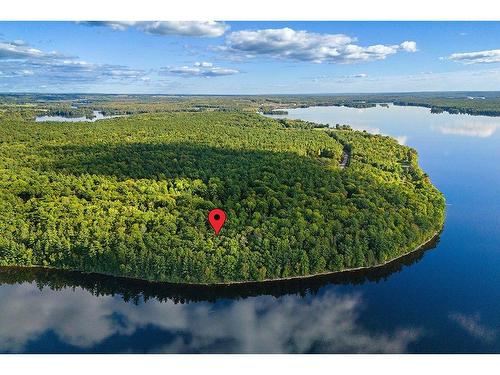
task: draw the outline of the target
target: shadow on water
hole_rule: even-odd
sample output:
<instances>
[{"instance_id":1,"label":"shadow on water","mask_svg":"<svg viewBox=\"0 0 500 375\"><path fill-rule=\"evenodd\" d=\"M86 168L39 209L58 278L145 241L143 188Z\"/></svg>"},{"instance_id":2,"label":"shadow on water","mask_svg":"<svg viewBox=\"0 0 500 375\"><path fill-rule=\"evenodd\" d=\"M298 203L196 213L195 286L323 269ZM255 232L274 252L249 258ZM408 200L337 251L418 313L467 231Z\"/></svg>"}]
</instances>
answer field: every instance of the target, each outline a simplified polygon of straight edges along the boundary
<instances>
[{"instance_id":1,"label":"shadow on water","mask_svg":"<svg viewBox=\"0 0 500 375\"><path fill-rule=\"evenodd\" d=\"M162 283L91 273L40 268L0 267L0 284L18 284L30 282L35 283L40 288L47 287L53 290L58 290L66 288L81 287L96 296L111 295L120 295L124 301L136 301L154 299L161 301L171 300L177 303L199 302L201 301L214 302L219 299L239 299L256 296L267 295L278 297L290 294L300 295L315 294L323 287L329 284L352 285L359 285L364 283L384 281L392 275L421 260L427 251L436 248L439 242L440 233L422 248L383 266L369 269L343 272L300 279L221 285L201 285Z\"/></svg>"}]
</instances>

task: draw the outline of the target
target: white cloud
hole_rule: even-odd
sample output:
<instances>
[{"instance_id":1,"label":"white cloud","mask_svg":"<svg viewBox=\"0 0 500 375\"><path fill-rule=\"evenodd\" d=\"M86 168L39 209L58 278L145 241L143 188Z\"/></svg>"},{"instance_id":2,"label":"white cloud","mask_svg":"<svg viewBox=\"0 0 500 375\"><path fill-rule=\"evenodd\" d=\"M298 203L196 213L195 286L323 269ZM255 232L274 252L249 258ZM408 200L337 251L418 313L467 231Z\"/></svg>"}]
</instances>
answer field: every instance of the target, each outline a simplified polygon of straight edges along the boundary
<instances>
[{"instance_id":1,"label":"white cloud","mask_svg":"<svg viewBox=\"0 0 500 375\"><path fill-rule=\"evenodd\" d=\"M400 44L400 46L404 51L409 52L415 52L417 51L417 47L416 42L412 41L404 41L404 42Z\"/></svg>"},{"instance_id":2,"label":"white cloud","mask_svg":"<svg viewBox=\"0 0 500 375\"><path fill-rule=\"evenodd\" d=\"M18 71L19 75L25 76L29 76L34 75L34 74L33 70L27 69L23 69L25 70Z\"/></svg>"},{"instance_id":3,"label":"white cloud","mask_svg":"<svg viewBox=\"0 0 500 375\"><path fill-rule=\"evenodd\" d=\"M489 63L496 63L500 62L500 49L495 50L489 50L473 52L458 53L454 53L450 55L447 59L454 61L459 62L466 64Z\"/></svg>"},{"instance_id":4,"label":"white cloud","mask_svg":"<svg viewBox=\"0 0 500 375\"><path fill-rule=\"evenodd\" d=\"M129 28L129 27L133 27L137 22L133 21L87 21L85 22L79 22L82 24L90 26L103 26L108 27L114 30L123 31Z\"/></svg>"},{"instance_id":5,"label":"white cloud","mask_svg":"<svg viewBox=\"0 0 500 375\"><path fill-rule=\"evenodd\" d=\"M13 42L0 42L0 60L21 59L38 58L36 59L55 58L59 58L63 57L55 52L44 52L38 49L27 46L24 42L18 40Z\"/></svg>"},{"instance_id":6,"label":"white cloud","mask_svg":"<svg viewBox=\"0 0 500 375\"><path fill-rule=\"evenodd\" d=\"M41 84L62 85L69 83L94 83L99 81L112 80L132 81L141 79L147 74L145 71L124 66L108 64L97 64L64 55L57 52L47 52L29 46L24 42L19 40L12 42L0 42L0 66L3 79L11 79L11 85L17 87L25 82L25 87L32 89L35 84L41 88Z\"/></svg>"},{"instance_id":7,"label":"white cloud","mask_svg":"<svg viewBox=\"0 0 500 375\"><path fill-rule=\"evenodd\" d=\"M116 30L123 31L129 28L134 28L142 32L158 35L175 35L201 37L215 37L222 36L230 27L223 22L209 21L124 21L90 21L83 24L94 26L106 26Z\"/></svg>"},{"instance_id":8,"label":"white cloud","mask_svg":"<svg viewBox=\"0 0 500 375\"><path fill-rule=\"evenodd\" d=\"M364 62L384 59L388 56L396 53L401 50L411 52L416 52L416 42L406 41L398 45L384 45L380 44L368 46L360 46L355 43L356 39L343 34L322 34L305 31L296 31L290 28L277 29L247 30L233 32L227 37L225 46L219 47L219 50L242 54L246 57L264 56L274 58L316 62L347 63Z\"/></svg>"},{"instance_id":9,"label":"white cloud","mask_svg":"<svg viewBox=\"0 0 500 375\"><path fill-rule=\"evenodd\" d=\"M207 62L196 62L194 65L198 67L213 67L213 63Z\"/></svg>"},{"instance_id":10,"label":"white cloud","mask_svg":"<svg viewBox=\"0 0 500 375\"><path fill-rule=\"evenodd\" d=\"M190 66L172 67L164 68L160 71L176 75L187 76L215 77L220 76L224 76L238 74L239 72L238 70L234 69L219 67L209 62L197 62Z\"/></svg>"}]
</instances>

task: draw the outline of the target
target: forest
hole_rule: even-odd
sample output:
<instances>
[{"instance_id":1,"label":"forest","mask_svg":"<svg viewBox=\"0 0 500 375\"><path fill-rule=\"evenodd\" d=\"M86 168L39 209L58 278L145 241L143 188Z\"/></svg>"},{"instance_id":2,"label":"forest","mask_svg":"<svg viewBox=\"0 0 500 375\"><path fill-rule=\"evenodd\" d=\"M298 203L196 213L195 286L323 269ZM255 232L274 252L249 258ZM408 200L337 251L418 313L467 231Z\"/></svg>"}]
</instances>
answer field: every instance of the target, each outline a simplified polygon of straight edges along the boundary
<instances>
[{"instance_id":1,"label":"forest","mask_svg":"<svg viewBox=\"0 0 500 375\"><path fill-rule=\"evenodd\" d=\"M300 121L277 120L243 110L156 111L89 123L34 123L34 108L21 109L14 106L0 112L0 266L39 266L175 283L219 283L241 281L258 281L309 275L378 265L408 253L433 237L442 227L444 220L444 198L420 168L416 151L389 137L351 130L347 125L335 129ZM207 212L216 207L224 209L229 216L219 236L215 236L207 221ZM340 168L340 162L345 151L351 156L348 168Z\"/></svg>"},{"instance_id":2,"label":"forest","mask_svg":"<svg viewBox=\"0 0 500 375\"><path fill-rule=\"evenodd\" d=\"M254 95L229 96L187 95L116 95L82 94L0 94L0 111L5 110L11 111L16 110L35 115L61 115L67 117L93 117L93 112L98 111L106 115L125 115L145 113L218 111L223 112L257 112L274 115L286 115L288 109L316 106L342 106L356 108L370 108L378 106L387 107L389 103L400 106L416 106L428 108L434 113L465 114L491 116L500 116L500 92L419 92L421 93L364 94L270 95L266 96Z\"/></svg>"}]
</instances>

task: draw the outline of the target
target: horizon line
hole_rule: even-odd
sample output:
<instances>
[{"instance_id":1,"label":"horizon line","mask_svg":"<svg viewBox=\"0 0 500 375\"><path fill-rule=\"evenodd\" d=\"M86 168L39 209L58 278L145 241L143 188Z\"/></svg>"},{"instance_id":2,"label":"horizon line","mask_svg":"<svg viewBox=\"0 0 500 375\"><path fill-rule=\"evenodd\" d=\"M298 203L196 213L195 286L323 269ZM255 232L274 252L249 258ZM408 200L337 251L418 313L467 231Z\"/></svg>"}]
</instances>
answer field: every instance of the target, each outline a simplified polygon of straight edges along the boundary
<instances>
[{"instance_id":1,"label":"horizon line","mask_svg":"<svg viewBox=\"0 0 500 375\"><path fill-rule=\"evenodd\" d=\"M175 93L114 93L92 92L36 92L24 91L0 92L1 96L8 95L106 95L121 96L125 95L130 96L281 96L304 95L310 96L319 95L382 95L405 94L443 93L500 93L500 90L426 90L422 91L392 91L370 92L345 92L301 93L270 93L248 94L209 94L205 93L201 94L197 94L191 93L187 94Z\"/></svg>"}]
</instances>

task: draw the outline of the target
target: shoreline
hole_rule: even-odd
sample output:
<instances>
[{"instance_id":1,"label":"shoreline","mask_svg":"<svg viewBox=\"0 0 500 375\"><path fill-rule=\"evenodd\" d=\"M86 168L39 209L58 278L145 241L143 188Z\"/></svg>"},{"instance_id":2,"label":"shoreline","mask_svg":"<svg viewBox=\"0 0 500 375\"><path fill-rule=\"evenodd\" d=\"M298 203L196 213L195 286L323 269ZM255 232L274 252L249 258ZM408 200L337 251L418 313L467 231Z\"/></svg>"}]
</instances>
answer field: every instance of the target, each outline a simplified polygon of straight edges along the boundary
<instances>
[{"instance_id":1,"label":"shoreline","mask_svg":"<svg viewBox=\"0 0 500 375\"><path fill-rule=\"evenodd\" d=\"M308 275L298 276L294 276L283 278L266 279L258 281L235 281L215 283L178 283L164 282L166 283L182 285L201 286L223 286L236 285L260 283L268 283L292 280L301 280L310 279L323 276L328 276L359 271L367 271L383 267L399 260L409 255L418 251L437 238L442 231L442 228L432 235L431 238L425 241L412 250L395 258L393 258L382 263L372 266L350 268L336 271L327 271ZM144 280L143 278L138 280Z\"/></svg>"},{"instance_id":2,"label":"shoreline","mask_svg":"<svg viewBox=\"0 0 500 375\"><path fill-rule=\"evenodd\" d=\"M183 282L161 281L112 274L100 272L93 272L83 271L76 269L69 269L46 266L34 265L29 266L11 265L1 266L0 268L12 268L35 269L41 269L59 271L76 272L85 275L100 275L104 276L124 279L134 281L144 282L158 285L173 286L180 287L184 286L191 287L220 288L235 286L266 284L277 283L289 281L311 280L311 279L329 276L347 274L355 272L375 270L383 267L395 262L416 252L423 249L427 245L436 239L442 231L444 226L444 221L440 229L437 230L430 238L422 243L412 250L395 258L393 258L382 263L372 266L350 268L336 271L327 271L308 275L294 276L283 278L278 278L259 280L235 281L207 283L195 282Z\"/></svg>"},{"instance_id":3,"label":"shoreline","mask_svg":"<svg viewBox=\"0 0 500 375\"><path fill-rule=\"evenodd\" d=\"M284 110L286 111L298 109L312 108L317 107L317 108L328 107L343 107L357 109L368 109L375 108L384 104L392 105L396 107L416 107L429 109L429 112L433 114L438 114L445 113L451 115L466 115L475 117L479 116L488 117L500 117L500 112L491 113L491 111L487 111L475 113L471 113L470 110L464 110L460 108L433 106L424 103L398 104L398 101L392 101L377 101L374 106L360 107L343 104L332 104L326 105L310 104L306 104L298 106L292 106L278 107L277 110ZM268 114L264 116L289 116L282 114ZM433 109L437 109L441 112L433 112Z\"/></svg>"}]
</instances>

